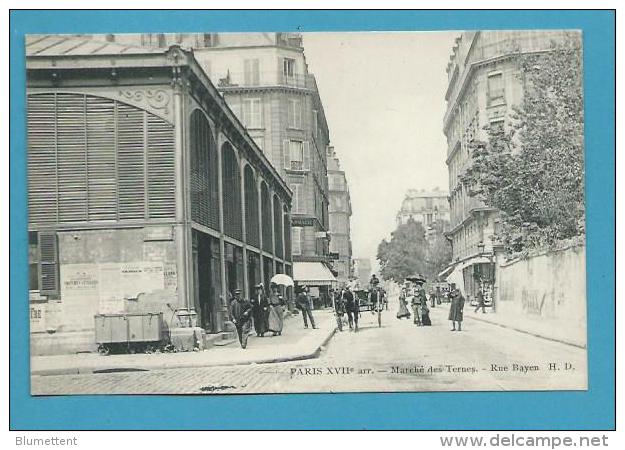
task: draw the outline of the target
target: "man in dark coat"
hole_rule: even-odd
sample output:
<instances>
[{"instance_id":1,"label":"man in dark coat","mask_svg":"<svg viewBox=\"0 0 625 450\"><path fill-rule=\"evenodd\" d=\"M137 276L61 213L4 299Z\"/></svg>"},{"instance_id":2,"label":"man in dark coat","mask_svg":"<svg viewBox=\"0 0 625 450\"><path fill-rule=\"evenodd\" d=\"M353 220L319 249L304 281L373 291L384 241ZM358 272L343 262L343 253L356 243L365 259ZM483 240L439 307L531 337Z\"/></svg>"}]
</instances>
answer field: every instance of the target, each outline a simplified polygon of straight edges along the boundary
<instances>
[{"instance_id":1,"label":"man in dark coat","mask_svg":"<svg viewBox=\"0 0 625 450\"><path fill-rule=\"evenodd\" d=\"M460 291L456 288L455 284L452 284L450 292L450 296L451 302L448 319L452 321L452 331L456 331L456 323L458 324L457 331L461 331L461 324L463 320L463 309L465 300Z\"/></svg>"},{"instance_id":2,"label":"man in dark coat","mask_svg":"<svg viewBox=\"0 0 625 450\"><path fill-rule=\"evenodd\" d=\"M308 295L307 286L303 285L300 288L296 298L296 304L297 308L301 310L305 328L308 328L308 318L309 318L313 329L316 329L316 327L311 308L311 301Z\"/></svg>"},{"instance_id":3,"label":"man in dark coat","mask_svg":"<svg viewBox=\"0 0 625 450\"><path fill-rule=\"evenodd\" d=\"M269 303L264 291L262 283L255 286L255 294L251 301L253 309L254 328L258 337L263 337L265 332L267 332L268 328L269 307Z\"/></svg>"},{"instance_id":4,"label":"man in dark coat","mask_svg":"<svg viewBox=\"0 0 625 450\"><path fill-rule=\"evenodd\" d=\"M342 293L342 298L344 302L345 310L347 314L350 331L358 332L358 321L359 311L358 302L351 290L349 286L346 286Z\"/></svg>"},{"instance_id":5,"label":"man in dark coat","mask_svg":"<svg viewBox=\"0 0 625 450\"><path fill-rule=\"evenodd\" d=\"M246 349L249 332L251 328L251 324L252 306L250 302L242 298L240 289L236 289L234 292L234 296L231 300L229 306L229 311L231 320L235 326L240 344L243 349Z\"/></svg>"},{"instance_id":6,"label":"man in dark coat","mask_svg":"<svg viewBox=\"0 0 625 450\"><path fill-rule=\"evenodd\" d=\"M422 311L421 305L425 302L427 302L425 294L423 289L421 285L416 284L413 293L411 304L413 311L414 316L413 323L418 326L422 325L421 315Z\"/></svg>"},{"instance_id":7,"label":"man in dark coat","mask_svg":"<svg viewBox=\"0 0 625 450\"><path fill-rule=\"evenodd\" d=\"M443 293L441 291L440 286L437 286L435 291L436 303L439 305L441 305L442 301L442 297Z\"/></svg>"}]
</instances>

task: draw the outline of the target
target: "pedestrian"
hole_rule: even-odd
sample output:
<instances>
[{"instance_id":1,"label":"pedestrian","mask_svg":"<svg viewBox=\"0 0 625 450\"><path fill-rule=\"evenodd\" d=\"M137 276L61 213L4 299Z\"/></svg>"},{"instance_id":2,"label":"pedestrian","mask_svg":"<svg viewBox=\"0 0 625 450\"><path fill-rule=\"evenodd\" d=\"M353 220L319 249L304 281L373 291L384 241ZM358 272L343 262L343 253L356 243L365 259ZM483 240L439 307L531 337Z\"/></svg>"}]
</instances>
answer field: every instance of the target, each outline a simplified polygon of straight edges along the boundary
<instances>
[{"instance_id":1,"label":"pedestrian","mask_svg":"<svg viewBox=\"0 0 625 450\"><path fill-rule=\"evenodd\" d=\"M301 310L303 318L304 324L304 328L308 328L308 319L310 319L311 325L313 329L317 329L315 323L312 313L312 307L310 298L308 294L308 289L306 285L302 285L297 296L296 301L297 307Z\"/></svg>"},{"instance_id":2,"label":"pedestrian","mask_svg":"<svg viewBox=\"0 0 625 450\"><path fill-rule=\"evenodd\" d=\"M331 292L334 304L334 309L338 328L341 333L343 330L343 317L346 311L345 306L345 302L343 294L345 287L343 287L337 296L335 291Z\"/></svg>"},{"instance_id":3,"label":"pedestrian","mask_svg":"<svg viewBox=\"0 0 625 450\"><path fill-rule=\"evenodd\" d=\"M268 327L268 331L272 332L274 336L281 335L283 327L283 321L284 307L285 303L283 297L278 294L278 286L275 284L271 284L271 292L268 300L269 306Z\"/></svg>"},{"instance_id":4,"label":"pedestrian","mask_svg":"<svg viewBox=\"0 0 625 450\"><path fill-rule=\"evenodd\" d=\"M441 286L437 286L435 291L436 301L438 305L441 305L442 301L442 293L440 287Z\"/></svg>"},{"instance_id":5,"label":"pedestrian","mask_svg":"<svg viewBox=\"0 0 625 450\"><path fill-rule=\"evenodd\" d=\"M397 317L398 319L407 318L409 319L411 315L407 307L407 289L403 286L399 295L399 309L397 313Z\"/></svg>"},{"instance_id":6,"label":"pedestrian","mask_svg":"<svg viewBox=\"0 0 625 450\"><path fill-rule=\"evenodd\" d=\"M485 308L485 299L481 287L477 292L476 296L478 304L474 312L477 313L481 307L483 313L486 313Z\"/></svg>"},{"instance_id":7,"label":"pedestrian","mask_svg":"<svg viewBox=\"0 0 625 450\"><path fill-rule=\"evenodd\" d=\"M413 291L413 295L411 300L411 304L413 311L413 323L418 326L422 326L421 317L421 297L419 293L420 289L420 285L416 285Z\"/></svg>"},{"instance_id":8,"label":"pedestrian","mask_svg":"<svg viewBox=\"0 0 625 450\"><path fill-rule=\"evenodd\" d=\"M242 298L240 289L235 289L234 295L229 304L229 308L230 318L234 325L237 332L238 339L241 346L244 350L246 348L251 325L252 306L250 302Z\"/></svg>"},{"instance_id":9,"label":"pedestrian","mask_svg":"<svg viewBox=\"0 0 625 450\"><path fill-rule=\"evenodd\" d=\"M421 303L421 317L422 325L425 326L431 326L431 320L429 314L429 310L426 299L423 299Z\"/></svg>"},{"instance_id":10,"label":"pedestrian","mask_svg":"<svg viewBox=\"0 0 625 450\"><path fill-rule=\"evenodd\" d=\"M434 292L431 288L429 292L430 305L433 309L436 305L436 297Z\"/></svg>"},{"instance_id":11,"label":"pedestrian","mask_svg":"<svg viewBox=\"0 0 625 450\"><path fill-rule=\"evenodd\" d=\"M448 319L452 321L452 330L450 331L461 331L461 324L463 320L463 309L465 300L461 293L455 286L453 283L450 292L450 296L451 302ZM456 322L458 326L456 330Z\"/></svg>"},{"instance_id":12,"label":"pedestrian","mask_svg":"<svg viewBox=\"0 0 625 450\"><path fill-rule=\"evenodd\" d=\"M265 291L262 283L255 286L255 292L251 302L253 309L254 328L258 337L264 337L264 333L267 332L268 327L269 309L269 305L268 300L264 292Z\"/></svg>"},{"instance_id":13,"label":"pedestrian","mask_svg":"<svg viewBox=\"0 0 625 450\"><path fill-rule=\"evenodd\" d=\"M346 286L342 293L342 299L345 305L345 310L348 318L348 322L350 331L358 332L359 307L358 302L356 298L349 287L350 286Z\"/></svg>"}]
</instances>

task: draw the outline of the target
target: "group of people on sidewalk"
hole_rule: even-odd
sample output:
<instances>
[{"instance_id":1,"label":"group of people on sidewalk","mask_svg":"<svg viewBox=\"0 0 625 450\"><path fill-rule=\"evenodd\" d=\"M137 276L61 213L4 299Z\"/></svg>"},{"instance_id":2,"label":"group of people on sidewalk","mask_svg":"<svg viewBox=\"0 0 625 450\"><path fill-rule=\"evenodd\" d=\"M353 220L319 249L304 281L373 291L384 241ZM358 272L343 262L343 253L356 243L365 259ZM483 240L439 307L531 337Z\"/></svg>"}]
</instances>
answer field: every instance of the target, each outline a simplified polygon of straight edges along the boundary
<instances>
[{"instance_id":1,"label":"group of people on sidewalk","mask_svg":"<svg viewBox=\"0 0 625 450\"><path fill-rule=\"evenodd\" d=\"M402 288L399 297L399 309L397 315L398 319L406 318L409 319L411 314L408 308L408 300L410 297L410 303L413 313L413 323L418 326L431 326L431 320L429 314L430 311L426 295L422 285L416 282L406 282ZM434 307L435 303L431 306Z\"/></svg>"},{"instance_id":2,"label":"group of people on sidewalk","mask_svg":"<svg viewBox=\"0 0 625 450\"><path fill-rule=\"evenodd\" d=\"M278 291L278 285L271 284L269 297L265 293L264 287L261 283L254 287L254 294L251 300L244 299L241 294L241 289L235 289L229 304L229 308L230 318L235 327L240 345L244 350L247 346L247 341L253 325L255 332L258 337L264 337L266 333L272 333L272 336L282 335L284 320L285 301Z\"/></svg>"},{"instance_id":3,"label":"group of people on sidewalk","mask_svg":"<svg viewBox=\"0 0 625 450\"><path fill-rule=\"evenodd\" d=\"M430 291L430 308L428 305L428 300L424 289L421 283L415 282L408 282L402 287L399 298L399 309L397 315L398 319L406 318L409 319L411 314L408 308L408 300L410 297L410 305L412 308L413 323L418 326L431 326L430 309L435 307L441 304L441 297L438 292ZM449 296L451 302L448 319L452 322L452 331L461 331L461 326L463 319L463 311L465 299L453 283L452 283Z\"/></svg>"}]
</instances>

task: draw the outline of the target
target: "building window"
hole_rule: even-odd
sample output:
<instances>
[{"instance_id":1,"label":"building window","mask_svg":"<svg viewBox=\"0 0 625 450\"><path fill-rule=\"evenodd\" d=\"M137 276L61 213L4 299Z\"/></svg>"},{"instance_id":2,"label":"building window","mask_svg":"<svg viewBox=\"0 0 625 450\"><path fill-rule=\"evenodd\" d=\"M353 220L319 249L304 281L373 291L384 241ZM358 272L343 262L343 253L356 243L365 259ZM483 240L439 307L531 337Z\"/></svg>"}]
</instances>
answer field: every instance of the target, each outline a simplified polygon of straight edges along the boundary
<instances>
[{"instance_id":1,"label":"building window","mask_svg":"<svg viewBox=\"0 0 625 450\"><path fill-rule=\"evenodd\" d=\"M31 231L29 234L29 290L34 291L38 291L42 295L59 295L59 280L58 247L56 232L41 232Z\"/></svg>"},{"instance_id":2,"label":"building window","mask_svg":"<svg viewBox=\"0 0 625 450\"><path fill-rule=\"evenodd\" d=\"M29 291L39 291L39 260L38 233L35 231L29 231L29 253L28 251L29 258Z\"/></svg>"},{"instance_id":3,"label":"building window","mask_svg":"<svg viewBox=\"0 0 625 450\"><path fill-rule=\"evenodd\" d=\"M262 103L260 98L253 98L249 99L243 99L243 121L244 125L248 128L262 128Z\"/></svg>"},{"instance_id":4,"label":"building window","mask_svg":"<svg viewBox=\"0 0 625 450\"><path fill-rule=\"evenodd\" d=\"M295 71L295 60L290 58L284 58L283 63L283 73L284 77L286 80L291 79L294 77Z\"/></svg>"},{"instance_id":5,"label":"building window","mask_svg":"<svg viewBox=\"0 0 625 450\"><path fill-rule=\"evenodd\" d=\"M303 142L299 141L290 141L290 168L293 170L303 170L304 166L304 155Z\"/></svg>"},{"instance_id":6,"label":"building window","mask_svg":"<svg viewBox=\"0 0 625 450\"><path fill-rule=\"evenodd\" d=\"M288 99L288 127L296 129L302 129L302 108L300 99Z\"/></svg>"},{"instance_id":7,"label":"building window","mask_svg":"<svg viewBox=\"0 0 625 450\"><path fill-rule=\"evenodd\" d=\"M503 74L499 72L489 74L487 79L488 99L488 106L498 105L505 103L505 91L503 81Z\"/></svg>"},{"instance_id":8,"label":"building window","mask_svg":"<svg viewBox=\"0 0 625 450\"><path fill-rule=\"evenodd\" d=\"M247 86L258 86L260 82L259 59L255 58L256 59L248 59L244 60L244 84Z\"/></svg>"},{"instance_id":9,"label":"building window","mask_svg":"<svg viewBox=\"0 0 625 450\"><path fill-rule=\"evenodd\" d=\"M302 255L302 237L303 227L292 227L291 231L292 251L292 255Z\"/></svg>"}]
</instances>

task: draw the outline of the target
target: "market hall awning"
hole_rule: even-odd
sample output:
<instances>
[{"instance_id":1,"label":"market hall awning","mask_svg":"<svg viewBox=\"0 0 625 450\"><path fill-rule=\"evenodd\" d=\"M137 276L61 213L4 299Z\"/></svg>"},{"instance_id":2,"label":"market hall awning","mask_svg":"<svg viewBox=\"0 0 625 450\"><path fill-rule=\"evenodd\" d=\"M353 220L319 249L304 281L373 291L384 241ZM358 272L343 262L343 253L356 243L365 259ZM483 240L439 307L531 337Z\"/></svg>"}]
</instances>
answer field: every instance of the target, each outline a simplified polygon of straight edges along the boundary
<instances>
[{"instance_id":1,"label":"market hall awning","mask_svg":"<svg viewBox=\"0 0 625 450\"><path fill-rule=\"evenodd\" d=\"M336 278L324 264L320 262L294 262L293 267L293 279L299 284L307 284L313 286L330 286L338 281Z\"/></svg>"}]
</instances>

